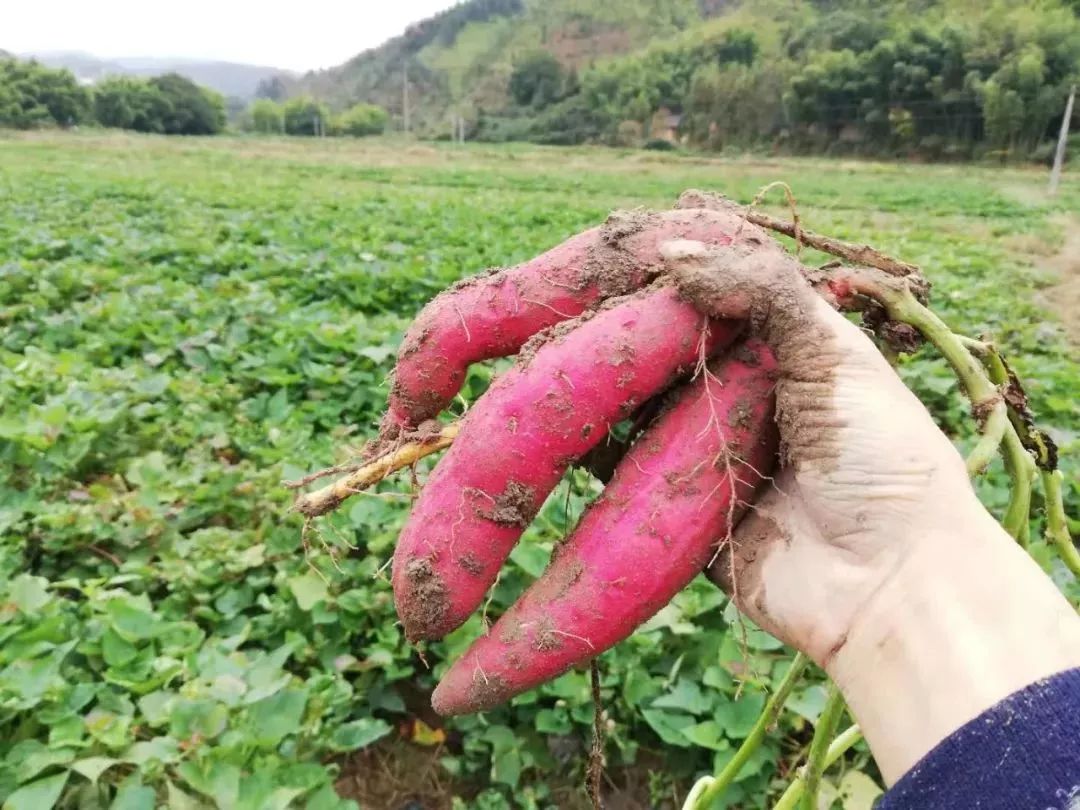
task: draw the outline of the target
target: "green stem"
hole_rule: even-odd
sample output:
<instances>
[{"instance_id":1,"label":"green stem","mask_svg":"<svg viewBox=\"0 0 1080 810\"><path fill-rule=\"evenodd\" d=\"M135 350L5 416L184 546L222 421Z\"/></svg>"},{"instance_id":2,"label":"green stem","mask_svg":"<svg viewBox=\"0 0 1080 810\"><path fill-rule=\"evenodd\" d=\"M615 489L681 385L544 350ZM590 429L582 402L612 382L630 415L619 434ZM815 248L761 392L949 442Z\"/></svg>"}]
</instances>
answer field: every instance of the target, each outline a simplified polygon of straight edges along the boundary
<instances>
[{"instance_id":1,"label":"green stem","mask_svg":"<svg viewBox=\"0 0 1080 810\"><path fill-rule=\"evenodd\" d=\"M818 719L805 768L805 790L802 802L802 810L817 810L817 800L821 779L826 766L825 761L830 744L845 708L843 697L835 684L830 684L827 701Z\"/></svg>"},{"instance_id":2,"label":"green stem","mask_svg":"<svg viewBox=\"0 0 1080 810\"><path fill-rule=\"evenodd\" d=\"M1007 407L1004 399L999 399L984 423L982 437L967 458L966 465L969 476L976 476L983 472L997 453L1002 443L1004 435L1009 424Z\"/></svg>"},{"instance_id":3,"label":"green stem","mask_svg":"<svg viewBox=\"0 0 1080 810\"><path fill-rule=\"evenodd\" d=\"M1062 560L1075 577L1080 578L1080 553L1071 539L1068 529L1064 509L1062 491L1062 474L1059 470L1042 472L1046 514L1046 539L1056 547Z\"/></svg>"},{"instance_id":4,"label":"green stem","mask_svg":"<svg viewBox=\"0 0 1080 810\"><path fill-rule=\"evenodd\" d=\"M1000 397L1000 392L991 382L982 366L968 349L963 340L950 329L937 315L917 301L913 294L906 289L883 289L879 300L885 307L890 317L915 327L939 350L952 367L974 407L995 401Z\"/></svg>"},{"instance_id":5,"label":"green stem","mask_svg":"<svg viewBox=\"0 0 1080 810\"><path fill-rule=\"evenodd\" d=\"M769 699L750 732L732 758L715 778L707 777L697 782L684 804L684 808L698 810L707 810L733 783L741 770L763 741L768 729L776 720L788 697L809 663L809 659L803 653L798 653L794 658L787 672L774 693Z\"/></svg>"},{"instance_id":6,"label":"green stem","mask_svg":"<svg viewBox=\"0 0 1080 810\"><path fill-rule=\"evenodd\" d=\"M1032 486L1037 470L1034 461L1023 445L1013 425L1009 424L1002 447L1006 470L1013 483L1009 503L1002 521L1003 528L1024 548L1028 547L1030 524L1030 513Z\"/></svg>"},{"instance_id":7,"label":"green stem","mask_svg":"<svg viewBox=\"0 0 1080 810\"><path fill-rule=\"evenodd\" d=\"M909 291L888 289L879 299L892 317L916 327L946 357L974 405L988 400L993 396L1001 397L998 387L1008 383L1008 371L1001 357L991 345L956 335L932 312L917 301ZM1002 522L1005 529L1023 546L1027 547L1030 513L1031 487L1036 471L1035 462L1024 446L1015 421L1010 413L1009 423L1005 428L1001 448L1007 471L1013 482L1009 504ZM986 370L974 355L981 355L986 365ZM975 450L981 449L986 436Z\"/></svg>"},{"instance_id":8,"label":"green stem","mask_svg":"<svg viewBox=\"0 0 1080 810\"><path fill-rule=\"evenodd\" d=\"M1032 485L1037 472L1036 463L1025 447L1019 431L1023 426L1023 420L1008 407L1009 424L1004 434L1002 450L1006 471L1013 483L1009 503L1002 521L1003 528L1024 548L1028 546L1030 527L1030 512ZM992 383L1000 388L1009 384L1009 371L1001 356L992 344L963 337L958 337L962 344L983 361Z\"/></svg>"},{"instance_id":9,"label":"green stem","mask_svg":"<svg viewBox=\"0 0 1080 810\"><path fill-rule=\"evenodd\" d=\"M857 725L853 725L836 737L829 746L824 761L825 768L831 767L837 760L853 746L862 739L861 730ZM772 810L795 810L806 789L805 773L801 773L789 785Z\"/></svg>"}]
</instances>

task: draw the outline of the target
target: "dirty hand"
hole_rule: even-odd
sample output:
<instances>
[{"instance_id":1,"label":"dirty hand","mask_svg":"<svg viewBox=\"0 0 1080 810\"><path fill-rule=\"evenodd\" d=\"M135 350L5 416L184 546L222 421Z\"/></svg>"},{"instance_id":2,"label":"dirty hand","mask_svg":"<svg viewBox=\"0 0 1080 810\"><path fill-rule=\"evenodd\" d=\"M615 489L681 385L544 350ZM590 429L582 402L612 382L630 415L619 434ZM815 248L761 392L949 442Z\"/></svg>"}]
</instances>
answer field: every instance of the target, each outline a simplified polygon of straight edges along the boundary
<instances>
[{"instance_id":1,"label":"dirty hand","mask_svg":"<svg viewBox=\"0 0 1080 810\"><path fill-rule=\"evenodd\" d=\"M949 733L1012 692L1037 679L1080 664L1080 620L1052 584L976 500L962 458L864 333L811 290L793 259L738 246L708 247L688 241L662 246L678 288L702 310L718 318L749 319L777 357L777 413L784 462L772 485L762 493L708 572L758 625L810 655L838 682L859 722L887 779L892 782Z\"/></svg>"}]
</instances>

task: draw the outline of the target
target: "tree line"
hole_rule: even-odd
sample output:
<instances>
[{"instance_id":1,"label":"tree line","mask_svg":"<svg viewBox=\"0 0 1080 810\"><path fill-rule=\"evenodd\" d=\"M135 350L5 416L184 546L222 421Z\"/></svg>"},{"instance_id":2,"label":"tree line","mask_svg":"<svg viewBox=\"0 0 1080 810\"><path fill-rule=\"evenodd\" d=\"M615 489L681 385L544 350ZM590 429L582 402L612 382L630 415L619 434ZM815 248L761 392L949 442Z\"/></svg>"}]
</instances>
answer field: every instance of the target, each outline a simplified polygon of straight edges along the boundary
<instances>
[{"instance_id":1,"label":"tree line","mask_svg":"<svg viewBox=\"0 0 1080 810\"><path fill-rule=\"evenodd\" d=\"M380 134L385 131L389 118L388 113L381 107L364 103L356 104L340 113L335 113L324 103L307 95L280 102L265 98L256 99L240 117L239 126L242 130L264 134L281 134L301 136L343 136L360 137Z\"/></svg>"},{"instance_id":2,"label":"tree line","mask_svg":"<svg viewBox=\"0 0 1080 810\"><path fill-rule=\"evenodd\" d=\"M69 70L49 68L36 62L3 57L0 61L0 127L23 129L91 125L167 135L211 135L223 132L228 124L226 99L220 94L175 73L149 78L121 76L108 77L90 86L82 86ZM365 136L384 132L388 118L384 109L363 103L334 114L323 104L305 96L280 103L269 99L258 99L240 113L236 125L247 131L276 134Z\"/></svg>"},{"instance_id":3,"label":"tree line","mask_svg":"<svg viewBox=\"0 0 1080 810\"><path fill-rule=\"evenodd\" d=\"M786 18L778 16L758 26L713 28L653 46L640 53L608 61L579 73L565 70L555 57L542 51L518 59L508 84L509 109L496 112L477 112L474 137L491 140L524 139L551 143L601 142L636 146L662 138L708 149L767 147L786 151L849 154L918 154L932 158L966 158L991 154L1043 160L1050 152L1070 85L1080 80L1080 21L1073 10L1051 1L1034 4L992 3L971 14L960 4L926 5L922 14L887 12L876 5L831 4L823 1L813 14L806 7Z\"/></svg>"},{"instance_id":4,"label":"tree line","mask_svg":"<svg viewBox=\"0 0 1080 810\"><path fill-rule=\"evenodd\" d=\"M46 67L36 62L5 59L0 61L0 126L25 129L47 126L69 127L90 124L160 134L201 135L214 134L223 130L226 122L224 97L175 73L145 79L120 76L107 78L91 87L81 85L69 70Z\"/></svg>"}]
</instances>

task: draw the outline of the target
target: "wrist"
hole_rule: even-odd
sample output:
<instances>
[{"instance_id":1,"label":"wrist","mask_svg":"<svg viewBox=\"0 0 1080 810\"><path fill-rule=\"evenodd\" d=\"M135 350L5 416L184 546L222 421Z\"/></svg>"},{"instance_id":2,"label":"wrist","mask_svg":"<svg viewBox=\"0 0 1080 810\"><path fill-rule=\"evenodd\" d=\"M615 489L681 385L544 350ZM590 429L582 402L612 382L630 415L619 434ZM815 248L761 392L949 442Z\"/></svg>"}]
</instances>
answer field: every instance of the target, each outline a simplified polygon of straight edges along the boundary
<instances>
[{"instance_id":1,"label":"wrist","mask_svg":"<svg viewBox=\"0 0 1080 810\"><path fill-rule=\"evenodd\" d=\"M1080 665L1080 619L1055 586L973 498L973 506L921 538L913 538L912 549L852 625L843 644L826 666L831 677L839 684L871 747L886 780L891 784L950 733L1009 695L1039 679Z\"/></svg>"}]
</instances>

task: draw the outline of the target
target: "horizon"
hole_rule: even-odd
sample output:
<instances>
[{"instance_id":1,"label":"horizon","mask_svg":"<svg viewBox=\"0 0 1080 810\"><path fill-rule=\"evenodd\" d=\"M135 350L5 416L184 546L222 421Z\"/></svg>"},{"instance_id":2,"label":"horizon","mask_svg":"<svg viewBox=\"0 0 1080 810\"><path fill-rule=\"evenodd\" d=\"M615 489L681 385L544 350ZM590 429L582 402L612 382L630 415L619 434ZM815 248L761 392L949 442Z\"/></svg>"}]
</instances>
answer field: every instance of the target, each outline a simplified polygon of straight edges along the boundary
<instances>
[{"instance_id":1,"label":"horizon","mask_svg":"<svg viewBox=\"0 0 1080 810\"><path fill-rule=\"evenodd\" d=\"M91 4L72 0L56 0L7 10L0 48L25 57L76 53L104 61L150 59L169 61L224 62L302 73L332 68L404 32L409 26L458 4L461 0L408 0L388 6L369 1L350 6L327 0L309 0L302 18L284 12L285 5L239 0L225 4L204 0L189 1L181 14L163 24L163 17L137 0L100 0Z\"/></svg>"}]
</instances>

